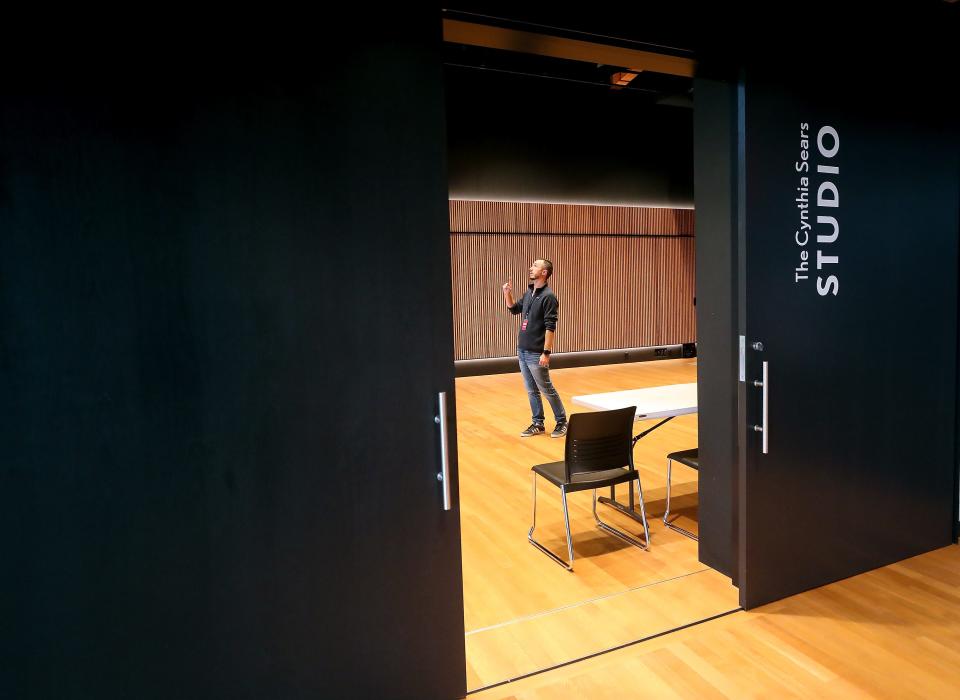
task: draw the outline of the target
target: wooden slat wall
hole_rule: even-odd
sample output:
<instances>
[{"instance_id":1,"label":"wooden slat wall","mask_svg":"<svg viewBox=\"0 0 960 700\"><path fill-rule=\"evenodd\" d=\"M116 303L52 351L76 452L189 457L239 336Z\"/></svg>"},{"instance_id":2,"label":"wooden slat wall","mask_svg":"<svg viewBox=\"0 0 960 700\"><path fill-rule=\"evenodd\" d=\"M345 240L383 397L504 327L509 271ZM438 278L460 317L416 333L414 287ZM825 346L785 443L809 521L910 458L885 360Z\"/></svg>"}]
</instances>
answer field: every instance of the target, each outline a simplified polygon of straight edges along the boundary
<instances>
[{"instance_id":1,"label":"wooden slat wall","mask_svg":"<svg viewBox=\"0 0 960 700\"><path fill-rule=\"evenodd\" d=\"M556 270L550 282L561 304L556 349L561 352L675 344L695 341L693 211L678 209L467 201L450 201L451 246L456 359L473 359L514 355L519 319L510 315L502 300L501 284L511 278L518 299L527 285L527 270L532 260L545 256L553 262Z\"/></svg>"},{"instance_id":2,"label":"wooden slat wall","mask_svg":"<svg viewBox=\"0 0 960 700\"><path fill-rule=\"evenodd\" d=\"M694 235L694 212L690 209L682 209L589 205L580 205L460 200L450 200L450 232L525 233L644 235Z\"/></svg>"}]
</instances>

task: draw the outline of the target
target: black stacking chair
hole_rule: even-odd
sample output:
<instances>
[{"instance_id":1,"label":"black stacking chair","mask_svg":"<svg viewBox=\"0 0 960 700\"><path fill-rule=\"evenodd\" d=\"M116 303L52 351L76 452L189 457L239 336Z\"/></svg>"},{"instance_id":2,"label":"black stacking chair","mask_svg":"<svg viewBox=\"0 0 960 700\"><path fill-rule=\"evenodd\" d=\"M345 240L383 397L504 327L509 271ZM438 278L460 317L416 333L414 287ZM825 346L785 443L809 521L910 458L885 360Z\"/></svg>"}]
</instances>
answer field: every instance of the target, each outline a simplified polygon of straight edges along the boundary
<instances>
[{"instance_id":1,"label":"black stacking chair","mask_svg":"<svg viewBox=\"0 0 960 700\"><path fill-rule=\"evenodd\" d=\"M593 513L599 528L631 545L647 549L649 541L649 532L640 482L633 460L632 430L636 407L622 409L574 414L570 416L563 461L533 466L533 523L528 534L529 542L571 572L574 559L567 502L567 493L593 489ZM597 500L596 489L636 480L644 533L644 543L600 520L596 510ZM537 475L560 488L566 529L569 563L563 560L534 539L533 535L536 525Z\"/></svg>"},{"instance_id":2,"label":"black stacking chair","mask_svg":"<svg viewBox=\"0 0 960 700\"><path fill-rule=\"evenodd\" d=\"M698 536L671 523L668 518L670 511L672 463L675 461L685 465L695 470L699 471L698 447L681 451L676 451L667 455L668 462L667 475L666 508L663 517L664 524L669 528L677 532L698 541Z\"/></svg>"}]
</instances>

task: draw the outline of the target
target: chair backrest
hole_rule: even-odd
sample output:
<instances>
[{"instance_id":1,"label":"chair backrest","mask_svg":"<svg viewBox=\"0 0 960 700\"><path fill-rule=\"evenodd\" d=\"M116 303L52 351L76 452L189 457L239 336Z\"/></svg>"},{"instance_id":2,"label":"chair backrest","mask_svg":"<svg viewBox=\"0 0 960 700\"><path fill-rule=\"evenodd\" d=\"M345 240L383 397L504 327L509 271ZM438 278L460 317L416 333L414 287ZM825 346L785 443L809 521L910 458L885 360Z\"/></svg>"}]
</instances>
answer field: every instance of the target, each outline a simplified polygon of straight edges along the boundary
<instances>
[{"instance_id":1,"label":"chair backrest","mask_svg":"<svg viewBox=\"0 0 960 700\"><path fill-rule=\"evenodd\" d=\"M636 407L574 414L570 416L565 448L565 480L570 483L573 474L602 471L627 466L633 469L632 431L636 413Z\"/></svg>"}]
</instances>

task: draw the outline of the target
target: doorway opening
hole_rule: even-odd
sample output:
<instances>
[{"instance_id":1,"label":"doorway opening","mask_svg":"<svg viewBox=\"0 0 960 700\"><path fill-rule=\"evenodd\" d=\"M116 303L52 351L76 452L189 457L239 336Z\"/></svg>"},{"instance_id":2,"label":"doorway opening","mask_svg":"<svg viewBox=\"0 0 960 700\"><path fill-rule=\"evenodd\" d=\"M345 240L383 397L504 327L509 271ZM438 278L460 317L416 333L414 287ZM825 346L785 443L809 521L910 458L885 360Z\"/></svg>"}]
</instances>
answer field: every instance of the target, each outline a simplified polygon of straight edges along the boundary
<instances>
[{"instance_id":1,"label":"doorway opening","mask_svg":"<svg viewBox=\"0 0 960 700\"><path fill-rule=\"evenodd\" d=\"M550 407L546 402L547 434L521 438L531 412L516 356L518 322L505 305L501 285L511 280L518 300L527 285L525 271L533 260L551 259L556 269L549 283L561 303L550 374L568 414L592 411L589 397L636 389L658 390L697 383L693 208L693 83L689 52L609 45L553 35L516 23L484 23L447 13L445 47L454 329L457 365L457 422L468 690L478 690L738 609L737 592L728 578L701 561L698 548L698 472L679 461L672 462L669 525L665 524L668 454L698 447L698 418L695 410L668 416L669 422L637 421L635 435L654 427L633 448L649 525L649 548L636 548L597 528L589 490L568 496L574 560L570 573L528 543L533 504L531 467L564 459L564 439L550 439ZM537 486L537 540L562 556L567 542L559 491L542 481ZM645 539L641 523L607 505L600 517L632 535Z\"/></svg>"}]
</instances>

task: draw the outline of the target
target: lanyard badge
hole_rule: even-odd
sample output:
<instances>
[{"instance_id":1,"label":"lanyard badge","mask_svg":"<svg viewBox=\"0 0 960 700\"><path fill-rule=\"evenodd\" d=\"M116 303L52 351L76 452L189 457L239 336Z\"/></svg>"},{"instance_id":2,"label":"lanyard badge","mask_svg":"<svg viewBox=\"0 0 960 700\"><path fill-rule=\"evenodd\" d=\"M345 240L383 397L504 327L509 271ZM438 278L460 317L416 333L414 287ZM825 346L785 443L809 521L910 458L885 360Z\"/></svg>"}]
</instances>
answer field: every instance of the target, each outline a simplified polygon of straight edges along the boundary
<instances>
[{"instance_id":1,"label":"lanyard badge","mask_svg":"<svg viewBox=\"0 0 960 700\"><path fill-rule=\"evenodd\" d=\"M530 303L526 308L522 321L520 330L522 332L527 330L528 321L530 314L532 311L533 305L537 298L535 296L530 299Z\"/></svg>"}]
</instances>

